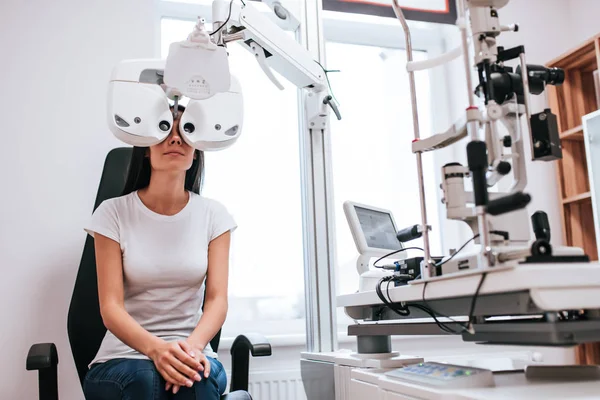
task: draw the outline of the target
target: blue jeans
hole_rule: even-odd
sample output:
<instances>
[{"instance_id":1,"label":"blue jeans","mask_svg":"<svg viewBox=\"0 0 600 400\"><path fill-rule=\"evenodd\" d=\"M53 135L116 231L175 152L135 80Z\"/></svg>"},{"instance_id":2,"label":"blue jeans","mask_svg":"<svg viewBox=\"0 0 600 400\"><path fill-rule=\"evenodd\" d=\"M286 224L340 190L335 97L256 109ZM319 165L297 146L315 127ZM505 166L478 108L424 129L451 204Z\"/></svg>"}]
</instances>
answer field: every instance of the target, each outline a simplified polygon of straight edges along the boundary
<instances>
[{"instance_id":1,"label":"blue jeans","mask_svg":"<svg viewBox=\"0 0 600 400\"><path fill-rule=\"evenodd\" d=\"M199 382L195 382L191 388L181 387L177 394L173 395L172 391L165 391L166 383L151 360L139 359L115 359L105 362L92 365L85 378L84 385L84 393L87 400L178 400L219 400L226 388L227 382L226 373L222 364L217 360L207 356L211 365L209 378L204 378Z\"/></svg>"}]
</instances>

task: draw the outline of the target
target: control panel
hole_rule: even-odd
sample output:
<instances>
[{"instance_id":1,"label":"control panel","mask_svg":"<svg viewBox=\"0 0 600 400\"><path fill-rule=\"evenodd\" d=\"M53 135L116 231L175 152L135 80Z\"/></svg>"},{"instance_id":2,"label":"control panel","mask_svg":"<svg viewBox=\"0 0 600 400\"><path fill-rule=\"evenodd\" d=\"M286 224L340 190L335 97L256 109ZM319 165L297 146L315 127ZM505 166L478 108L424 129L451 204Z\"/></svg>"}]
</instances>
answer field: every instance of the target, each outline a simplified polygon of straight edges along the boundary
<instances>
[{"instance_id":1,"label":"control panel","mask_svg":"<svg viewBox=\"0 0 600 400\"><path fill-rule=\"evenodd\" d=\"M396 369L386 372L384 375L390 378L414 384L424 384L448 389L453 388L477 388L490 387L494 386L494 380L492 371L485 369L476 368L433 362L425 362L407 366L403 368Z\"/></svg>"}]
</instances>

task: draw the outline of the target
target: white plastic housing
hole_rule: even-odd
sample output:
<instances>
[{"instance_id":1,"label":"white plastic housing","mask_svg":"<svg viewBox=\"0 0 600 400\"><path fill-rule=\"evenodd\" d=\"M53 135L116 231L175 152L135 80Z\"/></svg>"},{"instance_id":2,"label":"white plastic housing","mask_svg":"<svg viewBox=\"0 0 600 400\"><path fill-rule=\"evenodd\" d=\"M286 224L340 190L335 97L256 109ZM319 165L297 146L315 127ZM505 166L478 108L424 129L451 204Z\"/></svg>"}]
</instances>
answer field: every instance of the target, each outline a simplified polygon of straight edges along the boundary
<instances>
[{"instance_id":1,"label":"white plastic housing","mask_svg":"<svg viewBox=\"0 0 600 400\"><path fill-rule=\"evenodd\" d=\"M390 253L391 249L372 247L369 246L359 219L356 208L360 208L382 213L388 215L393 226L394 232L398 232L398 229L392 214L390 210L380 208L349 201L345 201L343 204L343 208L356 246L359 254L371 256L371 257L380 256ZM405 257L405 252L402 252L394 257L398 259ZM399 241L398 243L398 249L403 247Z\"/></svg>"},{"instance_id":2,"label":"white plastic housing","mask_svg":"<svg viewBox=\"0 0 600 400\"><path fill-rule=\"evenodd\" d=\"M185 141L194 148L205 151L212 151L221 150L229 147L235 143L241 134L243 118L243 99L241 87L237 79L232 75L231 80L231 87L227 92L219 93L208 99L202 100L190 100L181 118L179 129Z\"/></svg>"},{"instance_id":3,"label":"white plastic housing","mask_svg":"<svg viewBox=\"0 0 600 400\"><path fill-rule=\"evenodd\" d=\"M109 85L108 100L108 127L117 138L130 145L143 147L157 144L166 138L171 130L173 123L173 117L169 108L169 103L162 88L158 85L133 82L111 81ZM160 127L163 120L163 128ZM164 130L165 125L169 128Z\"/></svg>"},{"instance_id":4,"label":"white plastic housing","mask_svg":"<svg viewBox=\"0 0 600 400\"><path fill-rule=\"evenodd\" d=\"M239 31L245 36L240 44L251 50L247 43L255 42L271 55L265 59L268 66L299 88L311 87L320 90L326 88L325 74L309 52L291 36L279 28L274 22L250 5L242 7L234 1L232 8L230 24L239 28L245 28Z\"/></svg>"},{"instance_id":5,"label":"white plastic housing","mask_svg":"<svg viewBox=\"0 0 600 400\"><path fill-rule=\"evenodd\" d=\"M124 60L118 63L113 69L111 73L110 81L122 81L139 82L142 76L144 71L152 70L161 71L165 69L165 60L155 59L133 59L131 60Z\"/></svg>"},{"instance_id":6,"label":"white plastic housing","mask_svg":"<svg viewBox=\"0 0 600 400\"><path fill-rule=\"evenodd\" d=\"M170 45L164 72L164 83L170 88L180 92L182 96L197 100L208 99L216 94L228 91L230 84L230 74L226 48L222 47L217 47L213 50L202 47L188 47L182 44L187 42L177 42Z\"/></svg>"},{"instance_id":7,"label":"white plastic housing","mask_svg":"<svg viewBox=\"0 0 600 400\"><path fill-rule=\"evenodd\" d=\"M481 34L492 34L497 35L501 32L500 28L500 24L499 20L497 16L493 16L490 8L476 7L470 7L470 18L471 24L472 34L476 37Z\"/></svg>"}]
</instances>

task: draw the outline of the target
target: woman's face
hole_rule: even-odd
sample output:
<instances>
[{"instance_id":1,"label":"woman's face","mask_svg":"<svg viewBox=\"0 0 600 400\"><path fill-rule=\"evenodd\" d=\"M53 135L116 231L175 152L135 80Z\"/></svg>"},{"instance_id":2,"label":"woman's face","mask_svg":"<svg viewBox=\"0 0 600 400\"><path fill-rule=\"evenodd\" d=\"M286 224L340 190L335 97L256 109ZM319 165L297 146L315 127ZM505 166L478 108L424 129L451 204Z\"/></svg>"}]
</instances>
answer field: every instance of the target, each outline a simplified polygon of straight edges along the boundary
<instances>
[{"instance_id":1,"label":"woman's face","mask_svg":"<svg viewBox=\"0 0 600 400\"><path fill-rule=\"evenodd\" d=\"M179 123L182 112L178 112L178 116L173 122L173 127L168 137L160 143L149 147L149 152L150 162L153 170L170 171L187 171L193 164L195 150L185 142L180 135L179 130Z\"/></svg>"}]
</instances>

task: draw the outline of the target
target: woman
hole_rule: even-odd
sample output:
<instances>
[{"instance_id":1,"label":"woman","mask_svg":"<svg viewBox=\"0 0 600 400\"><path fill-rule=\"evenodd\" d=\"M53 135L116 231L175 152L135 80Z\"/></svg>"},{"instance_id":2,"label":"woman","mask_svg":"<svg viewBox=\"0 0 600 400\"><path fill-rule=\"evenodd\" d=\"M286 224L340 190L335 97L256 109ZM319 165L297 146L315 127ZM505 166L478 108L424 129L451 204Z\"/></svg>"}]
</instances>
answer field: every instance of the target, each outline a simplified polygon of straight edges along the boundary
<instances>
[{"instance_id":1,"label":"woman","mask_svg":"<svg viewBox=\"0 0 600 400\"><path fill-rule=\"evenodd\" d=\"M227 310L227 292L230 234L237 226L223 205L199 195L203 174L203 153L185 143L179 133L179 118L176 118L167 140L148 148L134 148L123 196L105 201L97 208L86 231L94 236L98 278L98 287L101 315L108 331L85 379L84 388L86 399L218 399L226 387L226 374L209 343L224 323ZM180 106L178 116L182 115L184 108Z\"/></svg>"}]
</instances>

